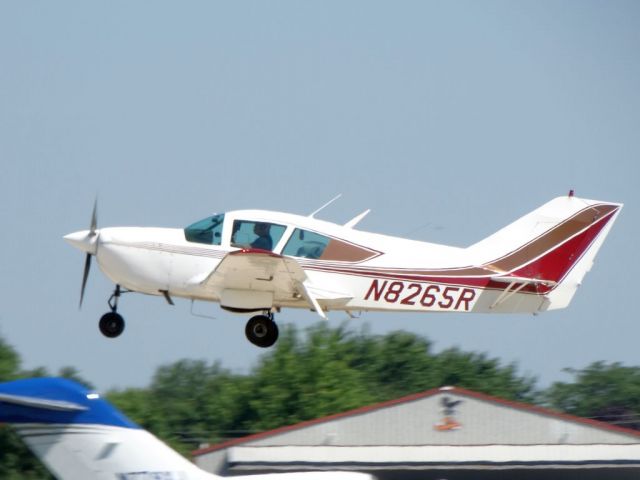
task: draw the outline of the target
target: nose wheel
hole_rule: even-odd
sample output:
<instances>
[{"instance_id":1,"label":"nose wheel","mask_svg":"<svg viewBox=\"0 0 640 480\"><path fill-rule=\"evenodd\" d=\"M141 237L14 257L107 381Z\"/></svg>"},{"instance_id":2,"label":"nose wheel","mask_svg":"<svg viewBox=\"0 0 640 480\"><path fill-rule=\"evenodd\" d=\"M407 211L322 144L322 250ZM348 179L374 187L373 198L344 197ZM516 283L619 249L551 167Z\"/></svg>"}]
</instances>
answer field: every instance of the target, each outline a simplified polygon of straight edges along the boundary
<instances>
[{"instance_id":1,"label":"nose wheel","mask_svg":"<svg viewBox=\"0 0 640 480\"><path fill-rule=\"evenodd\" d=\"M257 315L251 318L247 323L245 329L245 333L248 340L255 345L262 348L267 348L273 345L278 340L279 333L277 325L273 320L273 315L270 313L266 315Z\"/></svg>"},{"instance_id":2,"label":"nose wheel","mask_svg":"<svg viewBox=\"0 0 640 480\"><path fill-rule=\"evenodd\" d=\"M100 331L105 337L112 338L118 337L123 332L125 327L125 323L123 317L116 312L108 312L101 317L99 323L99 327Z\"/></svg>"},{"instance_id":3,"label":"nose wheel","mask_svg":"<svg viewBox=\"0 0 640 480\"><path fill-rule=\"evenodd\" d=\"M118 300L122 292L121 291L120 285L116 285L116 289L108 301L111 311L106 313L100 318L99 325L100 332L106 337L111 338L115 338L121 335L125 328L125 322L123 317L117 313L117 308Z\"/></svg>"}]
</instances>

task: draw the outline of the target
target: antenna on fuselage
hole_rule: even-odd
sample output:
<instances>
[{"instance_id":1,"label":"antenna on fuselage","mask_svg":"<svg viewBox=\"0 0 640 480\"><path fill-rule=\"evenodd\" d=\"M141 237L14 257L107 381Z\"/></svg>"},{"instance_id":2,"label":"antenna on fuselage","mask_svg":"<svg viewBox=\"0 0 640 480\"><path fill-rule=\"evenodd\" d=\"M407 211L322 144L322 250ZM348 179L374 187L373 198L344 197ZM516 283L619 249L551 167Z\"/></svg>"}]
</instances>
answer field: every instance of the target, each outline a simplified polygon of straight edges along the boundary
<instances>
[{"instance_id":1,"label":"antenna on fuselage","mask_svg":"<svg viewBox=\"0 0 640 480\"><path fill-rule=\"evenodd\" d=\"M348 228L352 228L362 220L371 210L367 209L343 225Z\"/></svg>"},{"instance_id":2,"label":"antenna on fuselage","mask_svg":"<svg viewBox=\"0 0 640 480\"><path fill-rule=\"evenodd\" d=\"M342 196L342 194L339 194L333 198L329 201L313 212L308 216L311 218L312 218L318 213L325 208L331 204Z\"/></svg>"}]
</instances>

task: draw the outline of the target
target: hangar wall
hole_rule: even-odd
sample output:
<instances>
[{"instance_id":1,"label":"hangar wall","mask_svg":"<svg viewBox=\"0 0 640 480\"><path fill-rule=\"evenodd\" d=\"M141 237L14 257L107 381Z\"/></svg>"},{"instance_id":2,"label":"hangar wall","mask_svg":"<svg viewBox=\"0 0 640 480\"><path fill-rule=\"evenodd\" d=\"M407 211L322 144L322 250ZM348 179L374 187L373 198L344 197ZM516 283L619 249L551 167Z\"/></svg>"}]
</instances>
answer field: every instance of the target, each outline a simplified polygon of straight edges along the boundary
<instances>
[{"instance_id":1,"label":"hangar wall","mask_svg":"<svg viewBox=\"0 0 640 480\"><path fill-rule=\"evenodd\" d=\"M617 427L604 423L567 415L530 405L509 401L454 387L444 387L394 400L230 441L194 452L194 459L201 468L216 473L229 470L227 454L231 448L258 447L314 446L355 447L449 446L453 447L501 445L528 446L552 445L640 445L640 432ZM371 448L372 463L375 459L375 449Z\"/></svg>"}]
</instances>

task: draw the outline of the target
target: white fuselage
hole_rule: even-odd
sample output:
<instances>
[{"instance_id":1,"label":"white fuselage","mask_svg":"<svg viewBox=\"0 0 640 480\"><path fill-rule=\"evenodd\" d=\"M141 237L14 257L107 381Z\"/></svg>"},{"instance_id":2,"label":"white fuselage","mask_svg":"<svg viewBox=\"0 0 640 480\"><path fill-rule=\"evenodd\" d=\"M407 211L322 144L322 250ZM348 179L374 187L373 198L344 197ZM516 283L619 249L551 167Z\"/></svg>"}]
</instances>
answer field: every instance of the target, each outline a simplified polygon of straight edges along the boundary
<instances>
[{"instance_id":1,"label":"white fuselage","mask_svg":"<svg viewBox=\"0 0 640 480\"><path fill-rule=\"evenodd\" d=\"M299 259L311 284L335 293L338 298L348 298L348 300L333 301L329 299L320 300L328 309L359 310L454 311L470 311L477 300L474 288L453 285L441 286L437 283L415 280L410 281L385 279L384 275L376 276L376 270L384 271L389 263L406 268L418 261L435 266L459 263L464 257L464 249L375 235L379 245L382 238L391 247L388 251L399 252L395 255L388 254L382 259L374 258L365 262L325 262L321 260ZM96 254L99 267L113 282L133 291L160 296L164 290L174 297L220 302L221 293L201 285L203 272L212 272L229 252L239 250L229 245L204 245L186 241L182 229L174 229L127 227L100 229L100 241ZM285 296L280 298L276 296L273 304L278 307L308 308L308 304L302 299ZM282 245L274 247L274 253L279 253Z\"/></svg>"},{"instance_id":2,"label":"white fuselage","mask_svg":"<svg viewBox=\"0 0 640 480\"><path fill-rule=\"evenodd\" d=\"M92 234L77 232L66 237L69 242L95 256L103 272L115 283L129 290L149 294L220 302L224 308L225 296L242 307L244 301L250 311L252 296L258 299L256 305L274 309L282 307L310 308L310 294L322 309L356 311L381 310L436 312L534 312L567 306L622 207L618 204L603 203L570 197L558 197L480 242L467 248L452 247L365 232L309 217L257 210L234 211L210 218L222 219L206 241L187 239L186 229L127 227L103 228ZM249 247L239 237L251 237L252 233L241 229L246 224L258 225L264 222L271 225L273 243L268 250L276 256L292 259L303 272L303 289L296 287L297 277L265 272L261 274L259 269L240 271L233 265L212 282L211 275L229 254ZM323 247L312 255L313 246Z\"/></svg>"}]
</instances>

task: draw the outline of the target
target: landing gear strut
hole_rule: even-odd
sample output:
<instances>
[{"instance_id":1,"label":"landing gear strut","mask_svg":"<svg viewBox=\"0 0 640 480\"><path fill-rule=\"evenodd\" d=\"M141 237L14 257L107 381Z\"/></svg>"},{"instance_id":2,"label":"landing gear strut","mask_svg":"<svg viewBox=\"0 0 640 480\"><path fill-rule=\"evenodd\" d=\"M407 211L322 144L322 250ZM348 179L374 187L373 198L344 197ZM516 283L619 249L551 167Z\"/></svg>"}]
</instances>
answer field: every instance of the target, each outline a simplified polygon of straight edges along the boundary
<instances>
[{"instance_id":1,"label":"landing gear strut","mask_svg":"<svg viewBox=\"0 0 640 480\"><path fill-rule=\"evenodd\" d=\"M125 325L123 317L117 313L117 308L118 300L121 295L121 290L120 285L116 285L115 291L111 296L108 302L111 311L106 313L100 318L99 325L100 332L106 337L111 338L118 337L124 331Z\"/></svg>"},{"instance_id":2,"label":"landing gear strut","mask_svg":"<svg viewBox=\"0 0 640 480\"><path fill-rule=\"evenodd\" d=\"M273 320L273 314L270 312L262 315L257 315L251 318L247 323L245 329L245 333L248 340L255 345L262 348L266 348L271 346L278 340L279 333L277 325Z\"/></svg>"}]
</instances>

